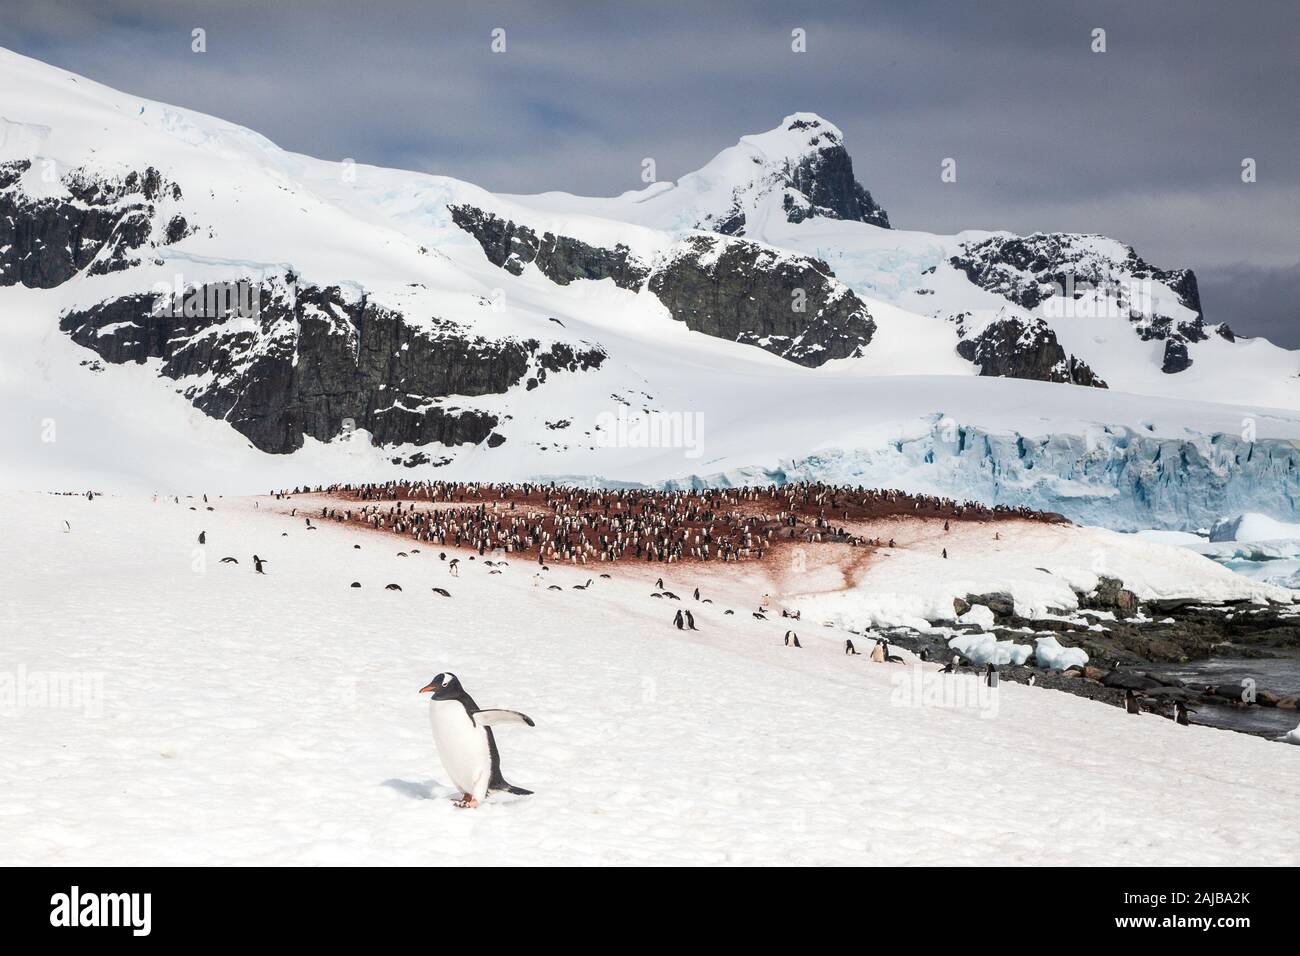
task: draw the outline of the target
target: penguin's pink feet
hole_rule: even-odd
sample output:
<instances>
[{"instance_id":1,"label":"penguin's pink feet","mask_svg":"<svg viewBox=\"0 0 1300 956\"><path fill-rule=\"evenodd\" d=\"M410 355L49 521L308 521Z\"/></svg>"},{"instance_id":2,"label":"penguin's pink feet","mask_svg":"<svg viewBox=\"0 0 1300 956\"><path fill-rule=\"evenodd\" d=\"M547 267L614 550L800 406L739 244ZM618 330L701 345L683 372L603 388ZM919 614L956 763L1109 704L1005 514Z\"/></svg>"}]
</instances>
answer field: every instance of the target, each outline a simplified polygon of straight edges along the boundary
<instances>
[{"instance_id":1,"label":"penguin's pink feet","mask_svg":"<svg viewBox=\"0 0 1300 956\"><path fill-rule=\"evenodd\" d=\"M461 799L454 802L454 805L461 808L477 808L479 805L479 801L474 798L469 794L463 794Z\"/></svg>"}]
</instances>

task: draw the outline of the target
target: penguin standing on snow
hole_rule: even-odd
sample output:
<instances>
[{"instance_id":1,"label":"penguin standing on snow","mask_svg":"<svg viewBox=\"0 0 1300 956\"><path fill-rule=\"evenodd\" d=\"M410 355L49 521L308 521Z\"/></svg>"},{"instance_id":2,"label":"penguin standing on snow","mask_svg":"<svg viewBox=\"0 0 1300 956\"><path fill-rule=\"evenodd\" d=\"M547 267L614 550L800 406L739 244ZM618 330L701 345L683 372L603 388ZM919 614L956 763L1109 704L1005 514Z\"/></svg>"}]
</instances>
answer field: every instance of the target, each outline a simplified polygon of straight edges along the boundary
<instances>
[{"instance_id":1,"label":"penguin standing on snow","mask_svg":"<svg viewBox=\"0 0 1300 956\"><path fill-rule=\"evenodd\" d=\"M1174 700L1174 720L1179 725L1186 726L1190 726L1188 714L1194 712L1187 707L1182 701Z\"/></svg>"},{"instance_id":2,"label":"penguin standing on snow","mask_svg":"<svg viewBox=\"0 0 1300 956\"><path fill-rule=\"evenodd\" d=\"M468 808L477 807L492 791L503 791L519 795L529 795L532 791L509 784L502 775L498 751L491 727L506 723L523 723L530 727L535 725L531 717L515 711L479 708L452 673L440 673L418 692L430 694L430 723L439 758L453 784L461 789L462 796L455 805Z\"/></svg>"},{"instance_id":3,"label":"penguin standing on snow","mask_svg":"<svg viewBox=\"0 0 1300 956\"><path fill-rule=\"evenodd\" d=\"M255 572L259 574L265 574L263 567L265 560L254 554L253 559L255 567Z\"/></svg>"},{"instance_id":4,"label":"penguin standing on snow","mask_svg":"<svg viewBox=\"0 0 1300 956\"><path fill-rule=\"evenodd\" d=\"M683 612L680 608L676 613L672 624L679 630L684 630L684 616Z\"/></svg>"},{"instance_id":5,"label":"penguin standing on snow","mask_svg":"<svg viewBox=\"0 0 1300 956\"><path fill-rule=\"evenodd\" d=\"M796 648L802 648L796 633L792 630L788 630L785 635L784 642L786 646L792 646Z\"/></svg>"},{"instance_id":6,"label":"penguin standing on snow","mask_svg":"<svg viewBox=\"0 0 1300 956\"><path fill-rule=\"evenodd\" d=\"M686 618L687 629L693 630L697 630L694 620L692 612L688 610L684 610L685 620Z\"/></svg>"},{"instance_id":7,"label":"penguin standing on snow","mask_svg":"<svg viewBox=\"0 0 1300 956\"><path fill-rule=\"evenodd\" d=\"M984 681L986 685L992 688L998 687L999 681L999 673L995 665L991 662L986 665L984 677Z\"/></svg>"},{"instance_id":8,"label":"penguin standing on snow","mask_svg":"<svg viewBox=\"0 0 1300 956\"><path fill-rule=\"evenodd\" d=\"M859 655L851 639L846 639L845 644L845 655Z\"/></svg>"},{"instance_id":9,"label":"penguin standing on snow","mask_svg":"<svg viewBox=\"0 0 1300 956\"><path fill-rule=\"evenodd\" d=\"M206 531L201 531L198 537L198 543L202 545L206 544Z\"/></svg>"},{"instance_id":10,"label":"penguin standing on snow","mask_svg":"<svg viewBox=\"0 0 1300 956\"><path fill-rule=\"evenodd\" d=\"M1141 711L1137 696L1132 689L1125 690L1125 700L1124 705L1127 713L1135 715L1140 715Z\"/></svg>"}]
</instances>

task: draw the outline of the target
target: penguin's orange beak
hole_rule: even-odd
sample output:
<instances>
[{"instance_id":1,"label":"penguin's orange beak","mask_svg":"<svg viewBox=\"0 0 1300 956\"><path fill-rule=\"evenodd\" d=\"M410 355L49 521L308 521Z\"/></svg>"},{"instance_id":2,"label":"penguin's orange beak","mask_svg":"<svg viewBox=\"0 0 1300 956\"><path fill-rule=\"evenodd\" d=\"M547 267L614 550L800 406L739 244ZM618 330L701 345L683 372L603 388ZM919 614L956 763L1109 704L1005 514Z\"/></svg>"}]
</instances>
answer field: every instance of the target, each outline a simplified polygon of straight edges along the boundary
<instances>
[{"instance_id":1,"label":"penguin's orange beak","mask_svg":"<svg viewBox=\"0 0 1300 956\"><path fill-rule=\"evenodd\" d=\"M432 692L437 690L438 688L433 682L420 689L419 693Z\"/></svg>"}]
</instances>

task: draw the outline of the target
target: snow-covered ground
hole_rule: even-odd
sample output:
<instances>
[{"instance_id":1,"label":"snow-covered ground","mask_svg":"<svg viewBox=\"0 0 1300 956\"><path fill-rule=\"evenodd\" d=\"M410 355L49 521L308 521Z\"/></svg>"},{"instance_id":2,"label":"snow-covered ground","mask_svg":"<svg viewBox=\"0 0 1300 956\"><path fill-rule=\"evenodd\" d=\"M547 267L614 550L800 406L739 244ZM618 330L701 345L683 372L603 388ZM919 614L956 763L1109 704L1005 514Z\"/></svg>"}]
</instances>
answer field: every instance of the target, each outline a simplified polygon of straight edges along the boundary
<instances>
[{"instance_id":1,"label":"snow-covered ground","mask_svg":"<svg viewBox=\"0 0 1300 956\"><path fill-rule=\"evenodd\" d=\"M698 633L671 629L672 603L648 596L661 566L553 570L547 576L565 590L532 588L533 565L513 561L500 576L467 559L454 579L432 549L400 558L410 547L394 537L328 525L310 532L267 500L165 500L4 495L0 558L0 858L10 863L648 863L1156 863L1300 863L1300 835L1285 815L1300 784L1297 749L1202 727L1185 727L1055 692L1005 683L992 698L974 680L843 656L844 632L805 619L797 625L803 649L783 647L783 621L751 618L754 580L716 581L715 604L695 605ZM444 669L456 672L481 705L522 709L537 722L498 733L506 778L537 793L458 811L433 747L420 686ZM688 595L691 572L674 567L666 582ZM252 553L268 559L266 576L253 574Z\"/></svg>"}]
</instances>

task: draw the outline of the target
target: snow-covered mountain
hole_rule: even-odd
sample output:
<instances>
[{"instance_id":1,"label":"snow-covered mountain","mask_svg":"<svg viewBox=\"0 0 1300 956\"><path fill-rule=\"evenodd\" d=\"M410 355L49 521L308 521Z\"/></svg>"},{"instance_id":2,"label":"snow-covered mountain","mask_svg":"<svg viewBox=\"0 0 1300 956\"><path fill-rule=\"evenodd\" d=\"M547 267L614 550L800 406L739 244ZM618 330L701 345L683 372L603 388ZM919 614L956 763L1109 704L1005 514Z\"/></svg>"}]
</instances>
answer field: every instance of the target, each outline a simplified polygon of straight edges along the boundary
<instances>
[{"instance_id":1,"label":"snow-covered mountain","mask_svg":"<svg viewBox=\"0 0 1300 956\"><path fill-rule=\"evenodd\" d=\"M1295 518L1300 354L1230 333L1227 316L1204 317L1192 272L1153 266L1124 244L1100 236L966 232L952 237L897 230L856 169L838 128L806 112L724 150L696 173L610 198L497 195L456 179L303 157L222 120L122 93L3 50L0 54L0 394L5 486L260 490L272 484L416 474L491 479L570 475L624 481L756 480L813 474L1043 506L1120 527L1201 525L1242 508Z\"/></svg>"}]
</instances>

